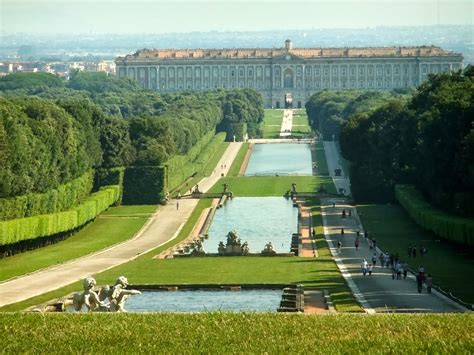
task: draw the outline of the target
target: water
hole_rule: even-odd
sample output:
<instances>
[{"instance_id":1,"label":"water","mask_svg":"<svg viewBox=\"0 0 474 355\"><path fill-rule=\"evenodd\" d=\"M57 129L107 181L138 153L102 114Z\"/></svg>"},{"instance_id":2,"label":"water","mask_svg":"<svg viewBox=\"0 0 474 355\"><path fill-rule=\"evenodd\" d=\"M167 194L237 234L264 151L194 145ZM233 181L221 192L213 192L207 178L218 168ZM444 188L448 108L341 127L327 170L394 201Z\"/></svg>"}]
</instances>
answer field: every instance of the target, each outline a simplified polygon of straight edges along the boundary
<instances>
[{"instance_id":1,"label":"water","mask_svg":"<svg viewBox=\"0 0 474 355\"><path fill-rule=\"evenodd\" d=\"M255 144L244 176L263 175L273 175L277 174L288 175L312 175L312 162L310 144L297 144L283 143L281 144Z\"/></svg>"},{"instance_id":2,"label":"water","mask_svg":"<svg viewBox=\"0 0 474 355\"><path fill-rule=\"evenodd\" d=\"M220 290L196 290L169 292L165 291L143 291L141 295L135 295L130 297L126 302L125 309L130 312L195 312L218 311L231 311L238 312L245 311L276 312L281 300L282 290L259 289L259 290L226 291Z\"/></svg>"},{"instance_id":3,"label":"water","mask_svg":"<svg viewBox=\"0 0 474 355\"><path fill-rule=\"evenodd\" d=\"M290 252L292 234L297 232L297 223L298 209L292 206L292 201L281 197L237 197L232 200L228 200L225 205L216 212L208 232L209 238L203 242L203 248L206 253L217 253L219 241L226 243L226 237L229 231L236 230L237 234L242 242L248 241L250 253L258 253L262 251L267 243L271 241L275 251L281 253L286 253Z\"/></svg>"}]
</instances>

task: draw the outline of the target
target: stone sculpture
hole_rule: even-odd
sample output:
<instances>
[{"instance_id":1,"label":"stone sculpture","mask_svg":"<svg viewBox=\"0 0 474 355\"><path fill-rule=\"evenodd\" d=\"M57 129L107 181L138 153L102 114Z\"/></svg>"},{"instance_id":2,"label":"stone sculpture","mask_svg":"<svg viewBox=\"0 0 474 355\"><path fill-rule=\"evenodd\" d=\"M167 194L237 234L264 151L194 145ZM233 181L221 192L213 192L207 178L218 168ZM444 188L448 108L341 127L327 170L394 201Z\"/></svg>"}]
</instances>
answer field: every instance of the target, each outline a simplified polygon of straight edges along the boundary
<instances>
[{"instance_id":1,"label":"stone sculpture","mask_svg":"<svg viewBox=\"0 0 474 355\"><path fill-rule=\"evenodd\" d=\"M271 242L270 242L268 243L267 243L261 253L263 255L275 255L276 253Z\"/></svg>"},{"instance_id":2,"label":"stone sculpture","mask_svg":"<svg viewBox=\"0 0 474 355\"><path fill-rule=\"evenodd\" d=\"M194 248L191 254L192 255L196 256L200 256L205 255L205 253L203 249L202 242L200 239L196 239L194 244Z\"/></svg>"},{"instance_id":3,"label":"stone sculpture","mask_svg":"<svg viewBox=\"0 0 474 355\"><path fill-rule=\"evenodd\" d=\"M110 301L109 310L111 312L125 312L124 305L126 301L130 295L141 294L141 292L137 290L127 290L128 282L127 278L124 276L120 276L117 280L114 286L109 295L109 303Z\"/></svg>"},{"instance_id":4,"label":"stone sculpture","mask_svg":"<svg viewBox=\"0 0 474 355\"><path fill-rule=\"evenodd\" d=\"M85 305L88 311L95 311L102 307L105 307L104 303L100 300L99 296L93 289L96 285L96 280L92 277L87 277L83 282L83 287L84 291L75 293L73 297L73 303L75 311L81 311L84 305Z\"/></svg>"}]
</instances>

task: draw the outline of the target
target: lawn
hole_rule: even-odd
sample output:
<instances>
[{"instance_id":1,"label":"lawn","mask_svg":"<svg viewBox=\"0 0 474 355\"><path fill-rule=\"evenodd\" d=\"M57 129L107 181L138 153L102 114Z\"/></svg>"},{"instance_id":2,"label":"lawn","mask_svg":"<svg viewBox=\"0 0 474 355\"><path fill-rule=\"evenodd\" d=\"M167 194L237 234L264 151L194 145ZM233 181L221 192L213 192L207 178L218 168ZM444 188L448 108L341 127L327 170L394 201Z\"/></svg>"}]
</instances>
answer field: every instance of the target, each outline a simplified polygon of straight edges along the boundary
<instances>
[{"instance_id":1,"label":"lawn","mask_svg":"<svg viewBox=\"0 0 474 355\"><path fill-rule=\"evenodd\" d=\"M249 147L249 143L243 143L229 171L227 176L234 177L238 176L238 174L242 165Z\"/></svg>"},{"instance_id":2,"label":"lawn","mask_svg":"<svg viewBox=\"0 0 474 355\"><path fill-rule=\"evenodd\" d=\"M102 213L101 216L129 216L127 217L134 216L150 216L157 210L158 206L156 205L124 205L117 207L111 207Z\"/></svg>"},{"instance_id":3,"label":"lawn","mask_svg":"<svg viewBox=\"0 0 474 355\"><path fill-rule=\"evenodd\" d=\"M214 154L209 160L206 164L203 171L196 174L196 175L189 179L177 189L173 192L173 196L176 196L178 193L178 191L183 195L189 194L189 189L197 184L202 178L206 176L210 176L213 172L222 156L229 145L229 142L222 142Z\"/></svg>"},{"instance_id":4,"label":"lawn","mask_svg":"<svg viewBox=\"0 0 474 355\"><path fill-rule=\"evenodd\" d=\"M0 314L0 326L4 333L0 340L0 347L4 353L100 353L114 354L126 352L155 353L284 353L331 354L354 353L393 353L404 354L423 353L470 354L474 346L474 317L470 315L382 315L368 316L355 314L320 316L308 316L293 314L217 313L175 314L171 313L151 314L82 314L78 315L64 314Z\"/></svg>"},{"instance_id":5,"label":"lawn","mask_svg":"<svg viewBox=\"0 0 474 355\"><path fill-rule=\"evenodd\" d=\"M306 110L302 109L300 110L293 110L293 120L292 125L293 123L292 132L292 136L299 137L305 136L309 133L311 132L311 128L309 125L308 118L306 112Z\"/></svg>"},{"instance_id":6,"label":"lawn","mask_svg":"<svg viewBox=\"0 0 474 355\"><path fill-rule=\"evenodd\" d=\"M467 279L474 274L474 254L468 248L443 240L415 224L400 205L363 205L356 208L362 213L362 221L364 226L376 240L379 247L385 251L399 254L403 261L407 262L411 268L417 270L420 265L424 265L426 272L432 274L434 284L452 292L456 296L469 303L474 304L474 289ZM409 244L419 247L420 243L428 248L428 253L425 257L409 258L407 251Z\"/></svg>"},{"instance_id":7,"label":"lawn","mask_svg":"<svg viewBox=\"0 0 474 355\"><path fill-rule=\"evenodd\" d=\"M279 137L282 122L283 118L283 110L271 109L265 109L264 122L262 123L263 137L261 138L275 138Z\"/></svg>"},{"instance_id":8,"label":"lawn","mask_svg":"<svg viewBox=\"0 0 474 355\"><path fill-rule=\"evenodd\" d=\"M229 190L232 191L235 196L282 196L290 189L292 183L297 183L297 191L306 192L314 192L323 184L329 193L337 193L332 180L330 177L316 176L249 176L247 177L226 177L222 178L211 188L210 192L221 192L223 183L227 182L229 186Z\"/></svg>"},{"instance_id":9,"label":"lawn","mask_svg":"<svg viewBox=\"0 0 474 355\"><path fill-rule=\"evenodd\" d=\"M329 172L325 154L324 145L322 141L318 141L316 144L315 157L312 159L317 158L315 160L317 164L317 170L319 175L329 175Z\"/></svg>"},{"instance_id":10,"label":"lawn","mask_svg":"<svg viewBox=\"0 0 474 355\"><path fill-rule=\"evenodd\" d=\"M129 239L135 235L146 222L150 213L143 216L132 216L126 217L128 213L136 214L138 210L141 213L154 211L157 206L121 206L117 207L110 207L107 211L110 217L102 218L100 217L86 226L78 232L66 240L42 248L19 254L6 258L0 260L0 281L4 280L68 261L111 246Z\"/></svg>"}]
</instances>

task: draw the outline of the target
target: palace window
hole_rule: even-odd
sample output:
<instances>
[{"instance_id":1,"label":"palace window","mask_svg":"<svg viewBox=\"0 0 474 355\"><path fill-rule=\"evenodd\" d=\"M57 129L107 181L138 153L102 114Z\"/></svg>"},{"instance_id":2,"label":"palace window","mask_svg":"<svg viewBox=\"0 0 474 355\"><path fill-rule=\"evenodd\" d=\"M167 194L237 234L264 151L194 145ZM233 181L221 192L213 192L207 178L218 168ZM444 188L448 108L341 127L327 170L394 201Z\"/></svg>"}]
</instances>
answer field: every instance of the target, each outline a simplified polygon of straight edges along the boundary
<instances>
[{"instance_id":1,"label":"palace window","mask_svg":"<svg viewBox=\"0 0 474 355\"><path fill-rule=\"evenodd\" d=\"M320 76L320 69L318 66L315 70L315 74L316 76Z\"/></svg>"},{"instance_id":2,"label":"palace window","mask_svg":"<svg viewBox=\"0 0 474 355\"><path fill-rule=\"evenodd\" d=\"M222 74L221 72L222 76L223 77L227 77L227 69L226 68L222 68Z\"/></svg>"},{"instance_id":3,"label":"palace window","mask_svg":"<svg viewBox=\"0 0 474 355\"><path fill-rule=\"evenodd\" d=\"M327 76L329 75L329 68L325 68L324 71L324 75Z\"/></svg>"},{"instance_id":4,"label":"palace window","mask_svg":"<svg viewBox=\"0 0 474 355\"><path fill-rule=\"evenodd\" d=\"M341 73L344 77L346 74L346 68L342 68L341 71Z\"/></svg>"},{"instance_id":5,"label":"palace window","mask_svg":"<svg viewBox=\"0 0 474 355\"><path fill-rule=\"evenodd\" d=\"M244 71L245 70L241 69L239 71L239 77L243 77L244 75Z\"/></svg>"},{"instance_id":6,"label":"palace window","mask_svg":"<svg viewBox=\"0 0 474 355\"><path fill-rule=\"evenodd\" d=\"M350 69L350 75L353 76L355 75L355 69L356 68L352 67Z\"/></svg>"},{"instance_id":7,"label":"palace window","mask_svg":"<svg viewBox=\"0 0 474 355\"><path fill-rule=\"evenodd\" d=\"M297 76L301 76L302 71L301 68L302 67L297 67Z\"/></svg>"},{"instance_id":8,"label":"palace window","mask_svg":"<svg viewBox=\"0 0 474 355\"><path fill-rule=\"evenodd\" d=\"M311 74L311 67L306 67L305 70L305 74L308 76L312 75Z\"/></svg>"},{"instance_id":9,"label":"palace window","mask_svg":"<svg viewBox=\"0 0 474 355\"><path fill-rule=\"evenodd\" d=\"M235 77L235 69L231 69L230 74L232 78Z\"/></svg>"},{"instance_id":10,"label":"palace window","mask_svg":"<svg viewBox=\"0 0 474 355\"><path fill-rule=\"evenodd\" d=\"M359 67L359 75L364 75L364 67Z\"/></svg>"},{"instance_id":11,"label":"palace window","mask_svg":"<svg viewBox=\"0 0 474 355\"><path fill-rule=\"evenodd\" d=\"M377 75L382 75L382 69L383 68L379 67L377 69Z\"/></svg>"},{"instance_id":12,"label":"palace window","mask_svg":"<svg viewBox=\"0 0 474 355\"><path fill-rule=\"evenodd\" d=\"M253 68L248 68L248 76L252 77L253 75Z\"/></svg>"}]
</instances>

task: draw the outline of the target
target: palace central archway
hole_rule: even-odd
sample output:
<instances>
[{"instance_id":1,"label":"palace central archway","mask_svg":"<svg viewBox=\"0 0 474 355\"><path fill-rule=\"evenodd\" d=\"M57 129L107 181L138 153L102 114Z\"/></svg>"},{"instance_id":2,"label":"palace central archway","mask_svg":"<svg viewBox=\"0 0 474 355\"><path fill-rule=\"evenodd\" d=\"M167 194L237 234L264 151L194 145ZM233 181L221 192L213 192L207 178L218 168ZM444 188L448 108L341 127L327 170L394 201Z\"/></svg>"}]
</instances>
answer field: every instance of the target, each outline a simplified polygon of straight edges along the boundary
<instances>
[{"instance_id":1,"label":"palace central archway","mask_svg":"<svg viewBox=\"0 0 474 355\"><path fill-rule=\"evenodd\" d=\"M293 88L293 73L292 69L288 68L284 70L284 88Z\"/></svg>"}]
</instances>

